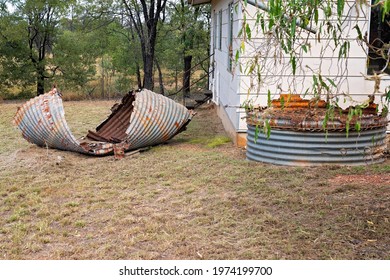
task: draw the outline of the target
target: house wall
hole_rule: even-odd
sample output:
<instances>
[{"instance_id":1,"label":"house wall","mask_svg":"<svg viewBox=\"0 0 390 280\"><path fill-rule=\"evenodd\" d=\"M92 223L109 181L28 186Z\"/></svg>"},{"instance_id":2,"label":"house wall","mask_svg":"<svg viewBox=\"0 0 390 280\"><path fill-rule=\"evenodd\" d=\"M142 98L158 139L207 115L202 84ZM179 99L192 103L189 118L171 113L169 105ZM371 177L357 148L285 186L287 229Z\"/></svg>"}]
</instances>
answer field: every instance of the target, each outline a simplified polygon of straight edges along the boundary
<instances>
[{"instance_id":1,"label":"house wall","mask_svg":"<svg viewBox=\"0 0 390 280\"><path fill-rule=\"evenodd\" d=\"M211 62L214 66L213 79L210 79L210 88L213 92L213 102L218 105L218 113L222 120L225 128L232 137L239 127L238 112L240 101L239 89L240 77L238 69L234 67L229 71L229 61L228 57L229 45L228 35L229 31L228 12L228 5L231 3L238 4L237 0L232 1L220 0L214 0L211 2L212 6L212 16L210 50L214 50L214 55ZM241 16L241 12L233 14L233 49L236 49L237 40L237 36L239 28L239 19ZM219 49L220 28L222 27L221 45ZM222 11L222 25L220 22L219 12ZM217 25L213 24L217 19ZM214 40L216 41L214 45Z\"/></svg>"},{"instance_id":2,"label":"house wall","mask_svg":"<svg viewBox=\"0 0 390 280\"><path fill-rule=\"evenodd\" d=\"M294 77L290 68L285 66L290 64L289 58L284 56L280 58L280 64L274 66L273 52L274 48L269 47L272 43L265 38L263 34L259 33L252 34L252 43L247 44L245 54L241 55L240 62L244 70L255 54L255 49L264 46L263 48L270 48L269 52L270 56L266 63L266 69L262 71L262 78L264 83L259 86L256 79L244 72L240 74L240 87L239 92L241 105L250 100L256 104L263 106L267 106L268 90L271 92L271 98L278 98L279 93L294 93L301 94L312 87L313 83L313 72L307 66L314 70L314 72L319 71L324 79L330 79L337 84L340 83L337 89L332 90L334 93L340 95L339 105L344 108L354 104L368 99L368 95L373 93L375 81L365 79L363 75L367 73L367 57L366 53L367 49L361 47L356 40L358 34L354 26L358 25L362 33L369 32L369 25L370 9L365 5L358 9L355 6L357 1L348 1L343 12L350 17L345 16L345 20L343 26L344 31L342 36L350 42L350 48L348 61L338 61L338 50L334 51L334 47L332 43L323 51L325 39L318 43L314 35L308 32L304 31L302 35L309 38L311 49L307 54L303 53L302 63ZM256 8L252 6L246 8L248 22L253 26L256 12ZM245 114L245 110L241 109L239 113L239 124L238 131L246 130ZM390 76L382 77L380 90L384 92L385 88L390 85ZM351 95L352 99L342 96L343 92ZM380 103L379 93L378 93L375 102ZM258 86L251 87L251 83Z\"/></svg>"}]
</instances>

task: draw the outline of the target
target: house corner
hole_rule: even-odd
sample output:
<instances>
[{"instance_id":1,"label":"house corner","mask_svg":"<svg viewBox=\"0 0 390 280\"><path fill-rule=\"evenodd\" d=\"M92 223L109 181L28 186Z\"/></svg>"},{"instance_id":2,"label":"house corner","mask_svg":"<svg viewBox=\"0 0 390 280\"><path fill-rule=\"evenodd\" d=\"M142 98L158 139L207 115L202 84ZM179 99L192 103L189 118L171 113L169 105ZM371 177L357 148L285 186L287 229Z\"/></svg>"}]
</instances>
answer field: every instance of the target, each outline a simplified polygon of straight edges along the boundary
<instances>
[{"instance_id":1,"label":"house corner","mask_svg":"<svg viewBox=\"0 0 390 280\"><path fill-rule=\"evenodd\" d=\"M214 104L216 112L221 121L225 131L226 132L228 136L236 146L241 148L246 146L247 137L247 133L243 132L238 132L230 120L228 115L222 106Z\"/></svg>"}]
</instances>

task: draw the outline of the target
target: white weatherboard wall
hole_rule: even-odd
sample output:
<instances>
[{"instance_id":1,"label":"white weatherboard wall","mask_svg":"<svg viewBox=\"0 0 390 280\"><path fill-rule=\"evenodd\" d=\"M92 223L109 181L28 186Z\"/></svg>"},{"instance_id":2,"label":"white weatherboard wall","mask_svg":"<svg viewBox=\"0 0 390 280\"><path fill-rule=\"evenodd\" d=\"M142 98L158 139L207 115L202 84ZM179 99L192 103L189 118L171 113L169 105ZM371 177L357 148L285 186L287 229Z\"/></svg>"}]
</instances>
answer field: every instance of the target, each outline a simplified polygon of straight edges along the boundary
<instances>
[{"instance_id":1,"label":"white weatherboard wall","mask_svg":"<svg viewBox=\"0 0 390 280\"><path fill-rule=\"evenodd\" d=\"M278 93L304 93L306 89L312 87L313 81L312 77L313 73L305 66L308 66L314 70L319 70L324 79L328 78L332 80L336 83L341 82L340 86L333 91L338 94L343 93L350 94L355 101L364 101L368 99L368 95L373 93L374 89L374 81L365 79L363 75L367 70L367 56L364 49L357 43L358 32L353 28L357 23L363 34L369 30L369 26L370 8L364 5L360 8L356 9L356 1L348 1L345 7L344 14L351 16L345 18L343 26L344 29L343 38L347 38L350 43L349 57L347 62L344 61L342 67L338 67L338 49L335 53L331 48L327 48L324 54L321 55L321 49L323 46L324 40L320 43L316 41L314 35L307 32L305 35L309 34L309 40L312 46L310 52L304 55L301 66L294 78L289 67L282 67L289 64L289 59L285 57L282 60L282 66L266 68L269 72L261 73L265 76L264 80L268 79L262 87L250 91L251 77L241 72L240 79L240 102L243 103L250 99L263 106L267 106L267 92L270 90L272 98L278 98ZM253 49L249 46L240 61L245 65L245 61L253 56ZM263 35L259 33L255 36L254 43L258 46L267 42ZM345 108L354 103L348 98L341 97L339 103L339 105ZM390 83L390 77L387 76L382 79L381 86L382 92ZM247 6L248 15L255 15L257 9L253 6L249 8ZM241 119L238 130L246 130L246 125L245 120ZM245 113L242 108L239 116L244 117ZM375 102L380 103L379 93Z\"/></svg>"},{"instance_id":2,"label":"white weatherboard wall","mask_svg":"<svg viewBox=\"0 0 390 280\"><path fill-rule=\"evenodd\" d=\"M265 83L260 86L256 85L257 81L244 72L240 73L238 66L233 68L233 73L228 72L228 5L233 1L223 0L216 0L211 2L212 6L212 21L214 21L214 10L218 22L219 20L218 13L222 9L222 41L221 50L218 49L219 23L217 23L216 49L214 51L215 68L214 79L211 79L211 87L214 93L215 102L225 113L236 132L245 132L247 128L245 120L245 110L239 107L250 99L264 107L267 103L267 93L269 89L273 98L278 98L279 93L303 93L306 89L311 87L313 82L312 77L313 73L306 66L316 71L319 68L324 79L328 78L336 82L343 81L335 91L339 94L344 92L352 95L354 100L363 101L367 99L367 95L372 94L374 89L374 82L363 77L366 72L367 57L365 51L356 40L358 35L353 25L358 24L363 34L369 30L370 9L364 5L358 11L355 7L356 1L348 1L345 8L345 16L349 13L350 17L345 17L343 37L348 39L351 45L347 64L338 67L338 49L335 53L329 47L321 57L321 44L316 41L313 35L309 35L312 47L309 53L304 55L301 66L294 78L288 66L289 58L281 57L282 64L276 67L271 63L272 59L268 60L269 66L262 73ZM241 44L241 39L236 37L241 26L243 14L241 5L236 0L233 5L238 5L234 12L233 37L233 55ZM262 33L256 33L252 29L252 42L256 47L271 45ZM251 45L247 43L245 52L240 57L240 63L245 70L246 61L252 59L255 54ZM253 25L257 9L249 5L245 7L248 22ZM385 87L390 85L390 78L387 76L382 79L380 90L384 91ZM352 104L350 100L341 98L339 102L342 107L346 107ZM212 23L211 46L213 50L214 26ZM251 87L254 83L255 87Z\"/></svg>"},{"instance_id":3,"label":"white weatherboard wall","mask_svg":"<svg viewBox=\"0 0 390 280\"><path fill-rule=\"evenodd\" d=\"M234 68L229 72L229 63L228 54L229 42L228 38L229 26L228 18L229 20L228 5L234 1L216 0L211 2L212 6L212 24L210 48L214 51L214 55L212 63L214 63L214 78L210 80L210 87L213 92L213 100L220 108L227 117L230 126L232 126L236 132L239 126L238 113L238 108L240 104L239 86L240 78L238 69ZM239 28L239 18L240 14L234 13L233 20L233 41L237 41L237 36ZM222 24L221 24L219 14L222 10ZM222 33L220 49L219 46L220 34ZM235 0L234 4L235 6L238 0ZM215 19L217 22L216 26L214 23ZM216 43L213 42L214 38L216 39ZM220 28L222 28L222 32L220 32ZM217 35L213 35L215 31ZM235 45L232 49L236 49Z\"/></svg>"}]
</instances>

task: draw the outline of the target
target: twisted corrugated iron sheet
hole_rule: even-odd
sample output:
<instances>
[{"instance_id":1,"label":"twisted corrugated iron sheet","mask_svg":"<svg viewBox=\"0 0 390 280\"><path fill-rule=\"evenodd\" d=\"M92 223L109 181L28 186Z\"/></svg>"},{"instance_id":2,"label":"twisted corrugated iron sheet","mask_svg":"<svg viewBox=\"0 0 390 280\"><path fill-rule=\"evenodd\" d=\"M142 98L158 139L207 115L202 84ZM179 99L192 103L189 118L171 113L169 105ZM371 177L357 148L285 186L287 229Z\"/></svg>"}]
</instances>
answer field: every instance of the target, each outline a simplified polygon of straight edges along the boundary
<instances>
[{"instance_id":1,"label":"twisted corrugated iron sheet","mask_svg":"<svg viewBox=\"0 0 390 280\"><path fill-rule=\"evenodd\" d=\"M162 143L170 139L183 130L191 119L192 113L183 106L164 96L145 90L138 92L131 92L122 99L122 103L114 105L112 114L96 128L96 132L90 131L88 136L78 141L72 134L66 122L62 99L59 93L54 88L52 91L34 98L25 103L17 112L14 118L14 122L22 132L22 136L28 141L39 146L47 147L93 155L120 154L124 151L137 149Z\"/></svg>"},{"instance_id":2,"label":"twisted corrugated iron sheet","mask_svg":"<svg viewBox=\"0 0 390 280\"><path fill-rule=\"evenodd\" d=\"M14 118L14 122L22 132L22 136L28 141L37 145L83 153L85 150L71 133L64 116L65 114L61 98L55 89L48 93L36 97L26 102L23 106L19 108Z\"/></svg>"},{"instance_id":3,"label":"twisted corrugated iron sheet","mask_svg":"<svg viewBox=\"0 0 390 280\"><path fill-rule=\"evenodd\" d=\"M148 90L143 90L141 96L137 95L134 103L133 104L134 108L132 114L129 125L126 131L127 137L126 141L132 149L158 144L168 140L178 133L179 129L188 123L190 117L190 113L185 107L168 98L162 98L161 94L156 97L156 94ZM184 114L185 118L182 117Z\"/></svg>"}]
</instances>

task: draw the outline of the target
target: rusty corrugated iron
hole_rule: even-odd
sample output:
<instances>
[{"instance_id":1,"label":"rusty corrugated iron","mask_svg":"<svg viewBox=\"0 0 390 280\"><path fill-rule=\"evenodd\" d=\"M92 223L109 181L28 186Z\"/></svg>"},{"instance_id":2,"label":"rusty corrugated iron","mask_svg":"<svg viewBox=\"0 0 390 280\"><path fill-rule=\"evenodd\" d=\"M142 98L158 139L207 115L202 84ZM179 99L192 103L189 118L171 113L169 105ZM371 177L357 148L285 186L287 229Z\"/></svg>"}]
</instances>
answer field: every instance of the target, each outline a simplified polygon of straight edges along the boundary
<instances>
[{"instance_id":1,"label":"rusty corrugated iron","mask_svg":"<svg viewBox=\"0 0 390 280\"><path fill-rule=\"evenodd\" d=\"M256 132L256 127L252 125L248 125L247 144L247 158L251 160L280 165L301 166L332 165L363 165L379 163L385 160L384 154L386 150L386 128L376 128L359 132L354 131L349 133L348 138L345 132L337 131L328 132L328 133L317 131L297 131L276 129L272 129L269 140L263 132Z\"/></svg>"},{"instance_id":2,"label":"rusty corrugated iron","mask_svg":"<svg viewBox=\"0 0 390 280\"><path fill-rule=\"evenodd\" d=\"M145 89L139 92L131 92L124 97L121 103L113 106L111 115L97 127L95 132L90 130L87 136L79 140L73 136L67 124L61 96L55 89L43 95L38 96L30 100L19 108L14 118L14 122L22 132L23 137L28 141L39 146L47 147L93 155L105 155L115 153L116 158L122 158L125 151L138 149L142 147L151 146L162 143L170 139L178 133L184 130L191 119L193 113L181 105L168 98Z\"/></svg>"},{"instance_id":3,"label":"rusty corrugated iron","mask_svg":"<svg viewBox=\"0 0 390 280\"><path fill-rule=\"evenodd\" d=\"M270 108L260 108L247 111L247 117L246 115L247 124L257 126L263 126L266 121L271 128L298 131L346 131L347 129L352 131L356 130L354 125L358 124L359 129L363 130L386 127L388 123L387 117L377 113L377 105L371 102L367 107L362 109L361 115L348 116L349 108L343 110L338 108L331 110L327 109L327 103L322 100L306 100L297 95L282 94L280 98L272 101Z\"/></svg>"},{"instance_id":4,"label":"rusty corrugated iron","mask_svg":"<svg viewBox=\"0 0 390 280\"><path fill-rule=\"evenodd\" d=\"M377 104L371 103L358 114L353 116L348 114L349 110L354 108L328 110L328 104L321 100L305 100L296 95L282 95L279 99L273 100L269 108L257 108L247 111L247 123L248 127L247 140L247 159L276 164L302 166L331 164L346 165L362 165L376 163L384 161L386 129L388 122L387 117L377 113Z\"/></svg>"},{"instance_id":5,"label":"rusty corrugated iron","mask_svg":"<svg viewBox=\"0 0 390 280\"><path fill-rule=\"evenodd\" d=\"M299 95L295 94L280 94L280 97L271 101L271 104L273 108L282 108L287 110L291 109L304 108L314 107L321 108L326 108L326 102L322 100L308 100L302 99Z\"/></svg>"}]
</instances>

